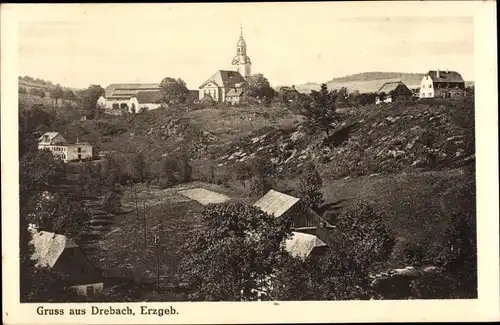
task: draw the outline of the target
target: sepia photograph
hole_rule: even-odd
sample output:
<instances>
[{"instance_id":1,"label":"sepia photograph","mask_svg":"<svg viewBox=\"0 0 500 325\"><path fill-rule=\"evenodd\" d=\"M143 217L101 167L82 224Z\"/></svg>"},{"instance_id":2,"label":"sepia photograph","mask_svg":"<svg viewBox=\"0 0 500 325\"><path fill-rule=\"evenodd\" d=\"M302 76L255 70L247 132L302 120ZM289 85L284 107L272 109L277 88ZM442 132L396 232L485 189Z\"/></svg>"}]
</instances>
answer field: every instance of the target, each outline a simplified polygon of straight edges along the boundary
<instances>
[{"instance_id":1,"label":"sepia photograph","mask_svg":"<svg viewBox=\"0 0 500 325\"><path fill-rule=\"evenodd\" d=\"M479 299L477 154L479 125L477 94L488 81L478 79L477 26L473 11L426 10L447 3L421 4L421 11L402 11L404 3L396 3L398 11L391 13L389 3L299 3L31 5L17 9L16 63L9 78L17 79L17 94L1 93L18 99L9 109L16 119L7 124L2 107L2 148L6 142L6 123L11 137L19 136L11 158L18 167L17 205L8 216L15 225L10 246L18 248L16 276L7 281L18 281L18 303L36 307L32 316L82 315L175 315L183 302L271 302L471 300ZM497 218L491 226L498 226L498 198L481 218ZM365 16L354 9L372 5L373 13ZM481 120L497 121L496 106L483 112L495 114ZM498 253L491 263L498 283ZM2 153L2 184L7 171ZM79 308L65 309L67 303L78 303ZM147 304L165 302L160 309ZM489 151L496 160L497 146Z\"/></svg>"}]
</instances>

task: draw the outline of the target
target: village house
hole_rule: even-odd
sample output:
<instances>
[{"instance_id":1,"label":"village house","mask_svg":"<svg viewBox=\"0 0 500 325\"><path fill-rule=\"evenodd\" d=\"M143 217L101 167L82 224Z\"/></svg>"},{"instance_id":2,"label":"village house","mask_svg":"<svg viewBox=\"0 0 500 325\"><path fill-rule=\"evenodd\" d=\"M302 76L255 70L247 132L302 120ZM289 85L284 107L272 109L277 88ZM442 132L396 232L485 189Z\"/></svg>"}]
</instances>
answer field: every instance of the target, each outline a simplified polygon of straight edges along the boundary
<instances>
[{"instance_id":1,"label":"village house","mask_svg":"<svg viewBox=\"0 0 500 325\"><path fill-rule=\"evenodd\" d=\"M304 207L300 199L274 190L271 190L256 202L252 205L267 213L276 217L290 217L292 221L292 228L294 231L316 235L319 229L333 228L333 226L326 220L320 216L310 208Z\"/></svg>"},{"instance_id":2,"label":"village house","mask_svg":"<svg viewBox=\"0 0 500 325\"><path fill-rule=\"evenodd\" d=\"M160 91L139 91L135 96L131 97L129 105L129 111L134 113L138 113L142 111L146 111L153 110L160 108L162 104L163 97Z\"/></svg>"},{"instance_id":3,"label":"village house","mask_svg":"<svg viewBox=\"0 0 500 325\"><path fill-rule=\"evenodd\" d=\"M38 140L38 149L41 150L46 149L50 150L55 157L59 158L65 162L74 161L79 161L83 160L92 159L93 155L92 147L89 143L76 141L78 142L74 144L68 143L64 137L60 133L56 132L45 132Z\"/></svg>"},{"instance_id":4,"label":"village house","mask_svg":"<svg viewBox=\"0 0 500 325\"><path fill-rule=\"evenodd\" d=\"M35 248L31 259L36 261L36 267L46 267L63 275L63 284L67 287L74 289L77 294L91 298L99 295L104 286L102 272L96 268L76 243L64 235L43 231L39 231L35 228L31 228L32 239L30 243Z\"/></svg>"},{"instance_id":5,"label":"village house","mask_svg":"<svg viewBox=\"0 0 500 325\"><path fill-rule=\"evenodd\" d=\"M235 88L229 90L226 95L226 102L231 105L234 105L239 104L243 95L243 89L236 86L235 87Z\"/></svg>"},{"instance_id":6,"label":"village house","mask_svg":"<svg viewBox=\"0 0 500 325\"><path fill-rule=\"evenodd\" d=\"M292 87L284 86L279 88L278 91L279 97L282 102L291 102L295 101L299 98L300 94L296 89L294 84Z\"/></svg>"},{"instance_id":7,"label":"village house","mask_svg":"<svg viewBox=\"0 0 500 325\"><path fill-rule=\"evenodd\" d=\"M465 82L461 75L457 72L447 70L443 71L438 69L430 71L423 76L420 87L420 98L458 98L466 96L465 87Z\"/></svg>"},{"instance_id":8,"label":"village house","mask_svg":"<svg viewBox=\"0 0 500 325\"><path fill-rule=\"evenodd\" d=\"M411 100L413 96L413 92L401 81L394 82L386 82L377 92L376 100L376 104L394 102L398 102L407 101Z\"/></svg>"}]
</instances>

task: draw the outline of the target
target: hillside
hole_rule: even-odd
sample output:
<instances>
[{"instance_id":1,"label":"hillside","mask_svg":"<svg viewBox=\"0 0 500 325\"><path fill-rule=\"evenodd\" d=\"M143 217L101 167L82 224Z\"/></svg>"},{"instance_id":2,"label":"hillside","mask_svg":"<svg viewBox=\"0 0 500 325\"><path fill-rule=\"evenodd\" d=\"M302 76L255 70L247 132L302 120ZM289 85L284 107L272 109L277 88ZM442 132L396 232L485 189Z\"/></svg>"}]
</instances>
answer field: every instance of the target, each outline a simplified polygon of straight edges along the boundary
<instances>
[{"instance_id":1,"label":"hillside","mask_svg":"<svg viewBox=\"0 0 500 325\"><path fill-rule=\"evenodd\" d=\"M350 92L354 91L365 92L376 92L385 82L402 81L410 88L419 88L421 80L424 74L422 73L383 72L365 72L332 79L326 82L329 89L338 89L345 87ZM296 85L296 89L300 92L308 93L312 90L319 90L321 83L307 83L300 85ZM474 82L466 81L466 86L472 86Z\"/></svg>"},{"instance_id":2,"label":"hillside","mask_svg":"<svg viewBox=\"0 0 500 325\"><path fill-rule=\"evenodd\" d=\"M447 233L463 215L473 228L475 218L474 149L474 103L439 100L422 100L413 102L361 106L340 111L341 120L327 138L323 130L305 127L303 117L284 107L234 107L194 109L190 107L179 107L122 116L108 116L102 119L81 121L68 110L47 108L45 112L38 108L21 112L30 115L39 132L57 130L70 140L90 141L97 151L110 151L117 159L124 174L131 173L132 159L141 153L145 163L146 181L134 187L124 186L122 201L125 211L115 216L113 222L105 230L105 237L84 246L95 263L106 270L112 295L142 302L157 290L153 285L156 280L155 248L152 241L156 228L164 232L162 263L160 274L164 293L169 300L182 300L183 294L174 288L180 272L177 267L181 257L180 245L191 240L194 230L200 226L199 214L203 206L179 194L178 190L200 188L209 189L250 204L261 197L252 190L250 178L242 180L238 172L243 165L255 166L261 160L271 163L273 188L285 192L298 189L302 165L307 161L314 161L322 177L322 192L326 205L319 211L334 224L337 212L353 207L360 200L368 203L383 216L383 221L395 236L396 246L385 267L400 267L407 266L404 253L408 245L417 245L430 264L449 246ZM178 185L162 185L162 172L189 150L193 178ZM145 207L134 211L137 198ZM125 185L126 181L120 173L120 184ZM147 218L138 218L142 210ZM77 163L71 167L81 168L81 164Z\"/></svg>"}]
</instances>

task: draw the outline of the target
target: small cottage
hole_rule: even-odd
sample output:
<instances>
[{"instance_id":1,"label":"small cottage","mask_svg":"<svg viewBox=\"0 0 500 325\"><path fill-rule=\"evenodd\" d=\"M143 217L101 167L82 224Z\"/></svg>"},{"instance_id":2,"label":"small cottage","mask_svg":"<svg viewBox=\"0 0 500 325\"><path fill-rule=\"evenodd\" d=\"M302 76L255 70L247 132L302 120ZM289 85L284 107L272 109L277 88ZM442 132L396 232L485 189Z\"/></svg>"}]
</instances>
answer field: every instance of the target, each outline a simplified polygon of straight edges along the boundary
<instances>
[{"instance_id":1,"label":"small cottage","mask_svg":"<svg viewBox=\"0 0 500 325\"><path fill-rule=\"evenodd\" d=\"M233 88L228 91L226 95L226 102L231 105L239 104L241 100L243 93L243 89L239 88Z\"/></svg>"},{"instance_id":2,"label":"small cottage","mask_svg":"<svg viewBox=\"0 0 500 325\"><path fill-rule=\"evenodd\" d=\"M80 295L88 297L93 297L99 294L103 288L103 277L101 271L96 267L92 263L77 244L75 242L63 235L45 231L41 231L31 228L32 235L32 239L30 243L34 248L34 252L31 258L36 262L36 267L46 267L63 274L63 281L66 286L74 289Z\"/></svg>"},{"instance_id":3,"label":"small cottage","mask_svg":"<svg viewBox=\"0 0 500 325\"><path fill-rule=\"evenodd\" d=\"M304 233L298 232L292 232L292 237L285 241L285 247L286 251L290 253L293 257L297 257L303 260L306 260L310 258L316 258L322 256L326 251L328 247L323 241L316 236L311 234Z\"/></svg>"},{"instance_id":4,"label":"small cottage","mask_svg":"<svg viewBox=\"0 0 500 325\"><path fill-rule=\"evenodd\" d=\"M273 190L271 190L255 203L254 206L271 215L278 217L290 217L292 221L292 230L299 231L305 233L316 234L318 228L334 228L331 224L311 209L303 206L302 201L298 198Z\"/></svg>"},{"instance_id":5,"label":"small cottage","mask_svg":"<svg viewBox=\"0 0 500 325\"><path fill-rule=\"evenodd\" d=\"M378 90L376 98L376 104L394 102L410 101L413 97L413 93L401 80L396 82L387 82Z\"/></svg>"}]
</instances>

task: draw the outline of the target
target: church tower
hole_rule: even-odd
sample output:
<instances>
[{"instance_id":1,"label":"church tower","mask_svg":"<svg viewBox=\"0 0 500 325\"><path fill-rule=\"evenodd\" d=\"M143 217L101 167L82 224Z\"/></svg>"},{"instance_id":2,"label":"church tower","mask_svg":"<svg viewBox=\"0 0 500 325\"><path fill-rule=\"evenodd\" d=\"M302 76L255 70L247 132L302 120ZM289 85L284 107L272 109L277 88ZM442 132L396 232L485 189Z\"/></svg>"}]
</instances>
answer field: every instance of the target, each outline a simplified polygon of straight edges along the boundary
<instances>
[{"instance_id":1,"label":"church tower","mask_svg":"<svg viewBox=\"0 0 500 325\"><path fill-rule=\"evenodd\" d=\"M250 59L247 55L247 48L246 43L243 37L243 32L241 27L240 37L237 43L237 55L233 58L232 65L237 65L237 71L245 78L251 76L251 63Z\"/></svg>"}]
</instances>

